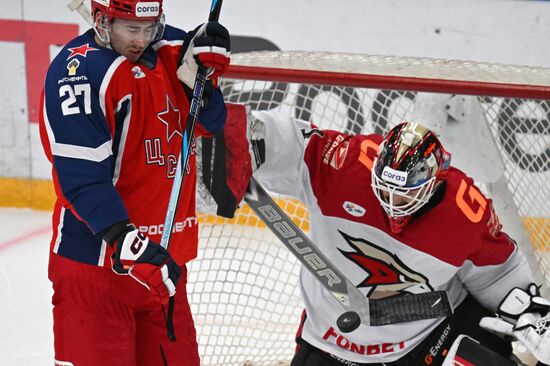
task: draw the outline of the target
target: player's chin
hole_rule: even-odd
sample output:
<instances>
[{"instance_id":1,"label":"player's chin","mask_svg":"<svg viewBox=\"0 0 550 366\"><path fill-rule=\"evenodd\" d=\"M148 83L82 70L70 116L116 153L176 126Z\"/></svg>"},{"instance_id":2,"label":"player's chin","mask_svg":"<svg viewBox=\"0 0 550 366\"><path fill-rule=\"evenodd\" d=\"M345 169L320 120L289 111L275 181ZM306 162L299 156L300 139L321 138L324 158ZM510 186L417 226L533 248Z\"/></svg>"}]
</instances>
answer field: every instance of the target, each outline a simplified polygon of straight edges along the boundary
<instances>
[{"instance_id":1,"label":"player's chin","mask_svg":"<svg viewBox=\"0 0 550 366\"><path fill-rule=\"evenodd\" d=\"M127 50L124 55L127 59L133 63L137 62L143 53L143 51L135 51Z\"/></svg>"}]
</instances>

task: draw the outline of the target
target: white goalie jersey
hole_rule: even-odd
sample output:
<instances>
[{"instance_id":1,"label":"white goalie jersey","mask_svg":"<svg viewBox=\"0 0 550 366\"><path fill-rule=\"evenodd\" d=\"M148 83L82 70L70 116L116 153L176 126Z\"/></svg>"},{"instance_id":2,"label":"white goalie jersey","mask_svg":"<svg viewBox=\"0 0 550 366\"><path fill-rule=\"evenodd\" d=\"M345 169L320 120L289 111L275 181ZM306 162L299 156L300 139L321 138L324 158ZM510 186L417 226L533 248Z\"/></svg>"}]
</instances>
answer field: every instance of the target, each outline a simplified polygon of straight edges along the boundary
<instances>
[{"instance_id":1,"label":"white goalie jersey","mask_svg":"<svg viewBox=\"0 0 550 366\"><path fill-rule=\"evenodd\" d=\"M310 237L319 248L365 296L374 299L406 293L420 293L442 290L446 291L452 308L456 308L469 293L490 310L496 311L499 303L513 287L525 288L533 281L525 259L513 241L503 232L490 200L483 195L468 176L453 167L449 169L444 195L427 210L414 217L400 234L391 234L386 216L371 188L371 168L382 137L378 135L349 135L335 131L320 130L308 123L270 112L253 112L254 117L265 123L266 135L265 163L253 174L263 186L272 192L298 198L305 203L310 213ZM400 358L415 347L441 322L442 318L371 327L362 324L355 330L346 334L339 332L336 322L343 311L342 307L308 270L301 268L300 283L306 314L301 335L305 341L342 359L360 363L390 362Z\"/></svg>"}]
</instances>

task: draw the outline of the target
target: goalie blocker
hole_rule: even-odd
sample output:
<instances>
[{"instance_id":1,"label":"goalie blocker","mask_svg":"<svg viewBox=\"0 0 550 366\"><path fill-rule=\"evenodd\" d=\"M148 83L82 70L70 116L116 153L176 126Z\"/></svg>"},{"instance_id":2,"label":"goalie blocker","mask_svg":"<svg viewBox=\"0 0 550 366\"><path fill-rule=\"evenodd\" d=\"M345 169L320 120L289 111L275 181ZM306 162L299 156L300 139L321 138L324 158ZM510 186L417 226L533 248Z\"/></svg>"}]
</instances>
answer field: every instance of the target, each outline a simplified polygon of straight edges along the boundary
<instances>
[{"instance_id":1,"label":"goalie blocker","mask_svg":"<svg viewBox=\"0 0 550 366\"><path fill-rule=\"evenodd\" d=\"M239 206L244 196L253 171L251 156L255 156L254 168L259 167L265 158L265 149L262 141L253 142L249 150L249 140L252 136L247 136L247 123L249 111L240 105L226 104L227 112L227 118L225 128L211 137L203 137L197 141L197 187L197 211L210 214L214 214L227 218L233 218L236 210Z\"/></svg>"}]
</instances>

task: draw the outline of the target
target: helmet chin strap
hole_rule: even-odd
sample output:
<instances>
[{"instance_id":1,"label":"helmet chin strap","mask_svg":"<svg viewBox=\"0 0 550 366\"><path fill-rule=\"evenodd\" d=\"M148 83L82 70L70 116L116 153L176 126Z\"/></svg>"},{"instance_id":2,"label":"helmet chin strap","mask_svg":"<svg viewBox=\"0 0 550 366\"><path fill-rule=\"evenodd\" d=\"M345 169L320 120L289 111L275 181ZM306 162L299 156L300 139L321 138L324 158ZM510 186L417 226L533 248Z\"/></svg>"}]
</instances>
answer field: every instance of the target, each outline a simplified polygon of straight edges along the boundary
<instances>
[{"instance_id":1,"label":"helmet chin strap","mask_svg":"<svg viewBox=\"0 0 550 366\"><path fill-rule=\"evenodd\" d=\"M101 29L102 29L104 33L103 37L101 34L98 27L96 22L94 22L93 27L94 31L96 35L99 39L105 46L107 48L112 49L110 42L110 37L108 29L108 25L106 25L107 21L106 17L102 16L100 20L101 25Z\"/></svg>"}]
</instances>

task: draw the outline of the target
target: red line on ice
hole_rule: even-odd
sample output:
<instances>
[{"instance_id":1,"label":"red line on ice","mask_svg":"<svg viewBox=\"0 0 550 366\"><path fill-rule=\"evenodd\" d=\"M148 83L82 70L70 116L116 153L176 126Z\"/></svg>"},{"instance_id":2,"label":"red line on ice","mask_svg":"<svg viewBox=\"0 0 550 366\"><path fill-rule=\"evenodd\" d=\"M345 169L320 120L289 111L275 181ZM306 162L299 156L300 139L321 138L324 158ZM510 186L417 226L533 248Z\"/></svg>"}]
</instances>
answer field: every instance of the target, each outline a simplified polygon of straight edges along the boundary
<instances>
[{"instance_id":1,"label":"red line on ice","mask_svg":"<svg viewBox=\"0 0 550 366\"><path fill-rule=\"evenodd\" d=\"M4 250L11 247L24 242L35 237L51 232L51 226L46 226L48 227L43 227L25 234L21 236L2 242L0 242L0 251Z\"/></svg>"}]
</instances>

